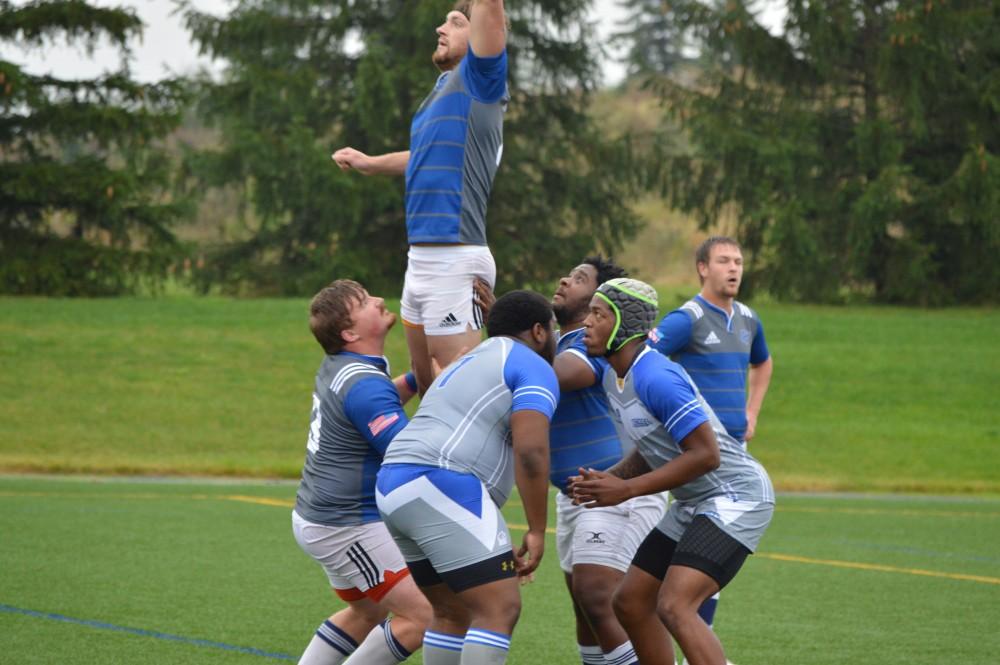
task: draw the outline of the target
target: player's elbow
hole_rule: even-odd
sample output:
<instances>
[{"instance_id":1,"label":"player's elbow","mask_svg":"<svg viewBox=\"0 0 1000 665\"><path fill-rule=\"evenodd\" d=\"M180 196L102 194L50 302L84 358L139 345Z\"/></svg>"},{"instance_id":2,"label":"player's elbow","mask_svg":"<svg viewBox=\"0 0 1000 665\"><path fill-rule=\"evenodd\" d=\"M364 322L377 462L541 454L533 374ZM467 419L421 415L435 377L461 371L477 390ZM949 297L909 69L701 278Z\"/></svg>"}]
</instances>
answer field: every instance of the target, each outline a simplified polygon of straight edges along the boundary
<instances>
[{"instance_id":1,"label":"player's elbow","mask_svg":"<svg viewBox=\"0 0 1000 665\"><path fill-rule=\"evenodd\" d=\"M543 476L547 477L549 472L549 455L546 446L533 446L531 447L523 447L516 452L518 464L525 475L531 478L535 478Z\"/></svg>"},{"instance_id":2,"label":"player's elbow","mask_svg":"<svg viewBox=\"0 0 1000 665\"><path fill-rule=\"evenodd\" d=\"M717 444L710 445L712 446L707 446L702 455L702 461L704 468L704 474L718 469L721 463L721 455L720 450Z\"/></svg>"}]
</instances>

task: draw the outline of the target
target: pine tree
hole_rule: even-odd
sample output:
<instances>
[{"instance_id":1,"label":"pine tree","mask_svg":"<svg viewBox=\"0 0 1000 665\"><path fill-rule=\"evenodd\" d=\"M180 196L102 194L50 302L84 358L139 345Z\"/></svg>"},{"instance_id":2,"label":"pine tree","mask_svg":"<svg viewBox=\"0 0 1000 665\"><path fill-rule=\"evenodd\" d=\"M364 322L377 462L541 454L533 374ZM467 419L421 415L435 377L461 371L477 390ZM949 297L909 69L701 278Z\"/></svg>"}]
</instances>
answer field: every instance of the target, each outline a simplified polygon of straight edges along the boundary
<instances>
[{"instance_id":1,"label":"pine tree","mask_svg":"<svg viewBox=\"0 0 1000 665\"><path fill-rule=\"evenodd\" d=\"M131 78L126 64L130 41L141 34L142 24L132 10L100 8L81 0L40 0L19 6L0 0L0 43L39 50L62 39L91 50L100 39L106 39L123 53L120 71L88 80L71 80L52 75L31 74L15 62L0 60L0 292L58 295L109 295L129 292L145 281L156 286L163 278L179 247L171 227L187 209L183 202L169 196L172 164L157 142L178 124L185 99L183 84L173 80L141 85Z\"/></svg>"},{"instance_id":2,"label":"pine tree","mask_svg":"<svg viewBox=\"0 0 1000 665\"><path fill-rule=\"evenodd\" d=\"M672 119L681 122L694 147L688 152L667 154L660 163L659 182L674 204L697 215L705 227L714 226L725 213L734 213L739 236L752 256L750 282L784 298L829 302L858 297L905 303L995 302L1000 288L1000 270L993 258L1000 248L1000 123L996 122L1000 108L1000 2L861 0L827 3L789 0L783 33L771 35L754 16L759 3L730 0L720 5L690 1L670 3L687 22L677 28L694 34L708 54L732 53L740 66L732 68L706 57L700 80L690 86L659 76L656 81Z\"/></svg>"},{"instance_id":3,"label":"pine tree","mask_svg":"<svg viewBox=\"0 0 1000 665\"><path fill-rule=\"evenodd\" d=\"M432 86L437 74L429 58L435 44L435 30L453 4L449 0L365 2L304 0L243 0L224 18L187 9L187 23L202 51L225 63L221 80L205 84L201 109L221 131L221 148L191 155L191 173L198 187L235 185L243 189L250 212L248 238L219 247L209 262L204 283L222 282L230 289L306 295L336 276L352 276L374 289L399 289L405 267L406 237L402 179L343 173L328 158L335 149L349 145L372 155L408 148L411 117ZM592 46L592 27L584 21L590 3L582 0L520 2L509 10L512 28L509 42L511 102L506 118L504 155L489 205L487 228L503 288L552 279L595 248L614 250L635 228L638 222L627 207L633 179L624 165L629 156L627 143L602 136L587 113L589 96L598 77L597 53Z\"/></svg>"}]
</instances>

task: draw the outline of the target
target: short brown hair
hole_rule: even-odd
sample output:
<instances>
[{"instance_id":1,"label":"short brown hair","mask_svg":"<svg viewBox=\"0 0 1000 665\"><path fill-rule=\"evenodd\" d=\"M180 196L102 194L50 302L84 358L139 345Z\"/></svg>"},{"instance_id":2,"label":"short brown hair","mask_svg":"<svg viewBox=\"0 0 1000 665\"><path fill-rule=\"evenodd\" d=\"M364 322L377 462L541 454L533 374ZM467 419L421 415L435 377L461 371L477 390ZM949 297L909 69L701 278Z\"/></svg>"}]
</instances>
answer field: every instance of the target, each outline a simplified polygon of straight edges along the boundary
<instances>
[{"instance_id":1,"label":"short brown hair","mask_svg":"<svg viewBox=\"0 0 1000 665\"><path fill-rule=\"evenodd\" d=\"M467 19L471 19L471 12L472 0L457 0L453 7L453 11L458 11L464 15Z\"/></svg>"},{"instance_id":2,"label":"short brown hair","mask_svg":"<svg viewBox=\"0 0 1000 665\"><path fill-rule=\"evenodd\" d=\"M333 282L315 295L311 301L309 323L310 329L317 341L327 354L334 354L340 352L346 344L341 333L352 325L351 311L353 302L359 305L364 302L365 290L361 284L352 280L341 279Z\"/></svg>"}]
</instances>

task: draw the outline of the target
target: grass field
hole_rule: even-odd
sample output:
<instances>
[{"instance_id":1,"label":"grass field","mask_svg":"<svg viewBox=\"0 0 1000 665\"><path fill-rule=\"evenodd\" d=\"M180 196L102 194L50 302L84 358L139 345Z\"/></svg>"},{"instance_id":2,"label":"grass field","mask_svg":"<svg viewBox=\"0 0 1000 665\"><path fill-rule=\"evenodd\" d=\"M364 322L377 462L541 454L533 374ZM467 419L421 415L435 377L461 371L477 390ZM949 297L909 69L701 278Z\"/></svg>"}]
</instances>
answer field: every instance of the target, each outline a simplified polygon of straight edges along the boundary
<instances>
[{"instance_id":1,"label":"grass field","mask_svg":"<svg viewBox=\"0 0 1000 665\"><path fill-rule=\"evenodd\" d=\"M295 478L301 469L313 377L321 356L306 327L306 301L197 298L62 300L0 298L0 471L223 475ZM913 491L1000 494L1000 359L995 340L1000 313L991 309L922 310L893 308L762 305L760 309L776 370L752 448L783 490ZM407 363L400 325L389 340L388 356L399 370ZM663 312L682 301L679 293L660 291Z\"/></svg>"},{"instance_id":2,"label":"grass field","mask_svg":"<svg viewBox=\"0 0 1000 665\"><path fill-rule=\"evenodd\" d=\"M337 606L320 569L299 551L291 535L289 512L296 491L293 483L148 482L0 476L0 662L24 664L79 663L258 663L296 659L317 625ZM970 497L785 495L779 495L776 517L759 550L723 595L716 626L731 659L741 665L885 665L996 664L1000 646L1000 500ZM551 538L536 582L524 588L523 616L514 634L510 664L577 664L570 613ZM516 498L504 510L512 526L524 523Z\"/></svg>"}]
</instances>

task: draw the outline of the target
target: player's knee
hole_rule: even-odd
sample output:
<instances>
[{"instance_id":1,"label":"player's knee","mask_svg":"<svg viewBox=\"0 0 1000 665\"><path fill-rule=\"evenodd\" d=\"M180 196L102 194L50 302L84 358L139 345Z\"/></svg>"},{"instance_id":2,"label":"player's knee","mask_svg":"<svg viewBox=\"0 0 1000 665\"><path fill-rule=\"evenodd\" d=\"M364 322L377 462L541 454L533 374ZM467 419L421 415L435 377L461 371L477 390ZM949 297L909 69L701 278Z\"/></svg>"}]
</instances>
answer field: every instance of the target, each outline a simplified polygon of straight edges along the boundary
<instances>
[{"instance_id":1,"label":"player's knee","mask_svg":"<svg viewBox=\"0 0 1000 665\"><path fill-rule=\"evenodd\" d=\"M648 612L644 612L642 607L635 597L623 592L620 586L614 593L612 597L612 608L614 613L621 625L626 627L634 624L644 619Z\"/></svg>"},{"instance_id":2,"label":"player's knee","mask_svg":"<svg viewBox=\"0 0 1000 665\"><path fill-rule=\"evenodd\" d=\"M614 616L614 611L612 607L612 598L614 591L606 585L598 584L588 584L586 580L580 580L574 579L573 590L573 596L579 606L591 621L600 620Z\"/></svg>"},{"instance_id":3,"label":"player's knee","mask_svg":"<svg viewBox=\"0 0 1000 665\"><path fill-rule=\"evenodd\" d=\"M657 604L657 613L661 620L672 634L676 634L676 630L682 623L685 619L689 619L692 615L697 617L696 608L692 607L690 603L684 602L673 595L667 594L660 598Z\"/></svg>"},{"instance_id":4,"label":"player's knee","mask_svg":"<svg viewBox=\"0 0 1000 665\"><path fill-rule=\"evenodd\" d=\"M472 621L474 625L479 620L484 620L494 625L502 625L513 629L517 622L521 611L521 600L519 594L515 593L497 599L493 602L485 603L475 608L472 613Z\"/></svg>"},{"instance_id":5,"label":"player's knee","mask_svg":"<svg viewBox=\"0 0 1000 665\"><path fill-rule=\"evenodd\" d=\"M374 603L366 602L362 603L351 604L349 608L362 621L373 626L385 620L388 615L388 611Z\"/></svg>"},{"instance_id":6,"label":"player's knee","mask_svg":"<svg viewBox=\"0 0 1000 665\"><path fill-rule=\"evenodd\" d=\"M435 614L434 610L424 595L419 593L407 603L405 614L406 618L423 628L429 626Z\"/></svg>"}]
</instances>

